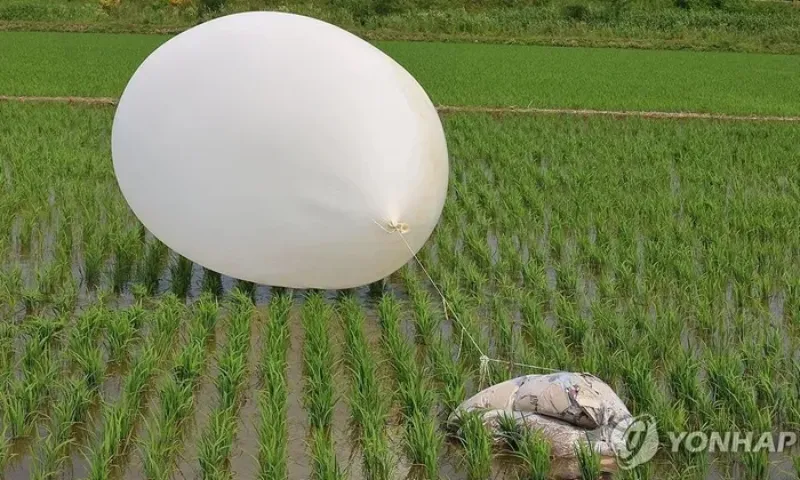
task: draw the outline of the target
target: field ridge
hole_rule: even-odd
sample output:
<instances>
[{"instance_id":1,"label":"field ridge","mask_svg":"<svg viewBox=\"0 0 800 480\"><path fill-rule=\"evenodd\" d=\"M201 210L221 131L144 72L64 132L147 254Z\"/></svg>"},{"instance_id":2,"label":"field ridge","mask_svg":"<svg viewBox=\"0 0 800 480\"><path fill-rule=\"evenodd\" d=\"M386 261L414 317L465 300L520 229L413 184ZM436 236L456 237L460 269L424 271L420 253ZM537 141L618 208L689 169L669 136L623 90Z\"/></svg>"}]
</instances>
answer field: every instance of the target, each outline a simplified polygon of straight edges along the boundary
<instances>
[{"instance_id":1,"label":"field ridge","mask_svg":"<svg viewBox=\"0 0 800 480\"><path fill-rule=\"evenodd\" d=\"M629 117L664 119L695 119L735 121L784 122L800 122L800 116L744 115L719 114L715 113L620 110L525 107L511 106L470 106L436 105L437 111L442 114L457 113L519 114L544 114L590 116ZM0 102L39 103L59 103L110 106L116 106L118 99L110 97L50 96L16 96L0 95Z\"/></svg>"}]
</instances>

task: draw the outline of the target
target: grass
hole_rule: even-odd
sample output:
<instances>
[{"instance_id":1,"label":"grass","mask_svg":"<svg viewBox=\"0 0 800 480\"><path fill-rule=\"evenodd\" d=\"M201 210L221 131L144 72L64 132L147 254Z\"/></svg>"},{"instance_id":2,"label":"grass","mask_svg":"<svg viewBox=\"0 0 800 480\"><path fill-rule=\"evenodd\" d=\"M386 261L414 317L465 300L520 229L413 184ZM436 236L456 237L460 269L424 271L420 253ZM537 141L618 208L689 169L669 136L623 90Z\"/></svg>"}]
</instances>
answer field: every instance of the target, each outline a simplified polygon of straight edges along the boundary
<instances>
[{"instance_id":1,"label":"grass","mask_svg":"<svg viewBox=\"0 0 800 480\"><path fill-rule=\"evenodd\" d=\"M310 4L296 1L285 4L247 0L213 1L221 9L216 15L255 9L275 9L308 15L325 20L371 38L397 38L458 40L471 42L530 43L569 46L581 45L622 46L637 48L668 48L797 52L793 41L797 35L798 14L789 2L744 2L732 0L675 2L670 0L617 2L558 0L533 4L493 0L476 5L468 5L463 2L445 1L433 4L417 0L405 2L378 0L339 3L329 2ZM26 29L107 32L135 32L180 31L210 15L197 4L171 6L167 3L107 3L104 8L93 0L72 1L10 0L0 8L0 27L7 29Z\"/></svg>"},{"instance_id":2,"label":"grass","mask_svg":"<svg viewBox=\"0 0 800 480\"><path fill-rule=\"evenodd\" d=\"M800 57L787 55L581 48L508 45L478 45L466 43L379 42L377 46L394 58L414 75L436 103L448 105L514 106L660 111L692 111L739 114L800 115L800 88L792 75L800 68ZM0 43L14 44L15 48L2 50L0 60L6 67L0 75L0 95L32 95L119 96L138 64L169 36L154 36L11 32L0 32ZM30 62L30 52L36 52L37 62ZM743 63L750 66L744 70L739 68Z\"/></svg>"}]
</instances>

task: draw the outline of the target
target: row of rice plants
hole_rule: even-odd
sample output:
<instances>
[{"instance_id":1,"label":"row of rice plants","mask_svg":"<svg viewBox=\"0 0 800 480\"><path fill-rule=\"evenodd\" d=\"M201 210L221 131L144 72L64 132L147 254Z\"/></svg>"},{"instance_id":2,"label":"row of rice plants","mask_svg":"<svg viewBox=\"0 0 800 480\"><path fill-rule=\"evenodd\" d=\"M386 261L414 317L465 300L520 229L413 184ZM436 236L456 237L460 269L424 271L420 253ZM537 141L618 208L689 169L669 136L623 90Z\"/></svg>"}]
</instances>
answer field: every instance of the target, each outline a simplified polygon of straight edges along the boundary
<instances>
[{"instance_id":1,"label":"row of rice plants","mask_svg":"<svg viewBox=\"0 0 800 480\"><path fill-rule=\"evenodd\" d=\"M248 378L248 354L250 347L251 321L254 314L254 307L249 297L236 289L231 296L229 308L229 321L226 346L219 352L218 363L218 374L215 382L219 399L219 403L211 414L208 426L199 441L199 458L200 474L203 479L217 479L228 478L230 474L230 458L237 427L237 417Z\"/></svg>"},{"instance_id":2,"label":"row of rice plants","mask_svg":"<svg viewBox=\"0 0 800 480\"><path fill-rule=\"evenodd\" d=\"M63 321L39 317L32 317L20 326L24 339L24 345L17 365L12 366L8 384L2 391L0 398L3 422L12 439L19 439L30 435L37 420L45 414L49 402L54 393L54 387L59 375L58 353L59 349L57 338L59 332L63 327ZM19 370L19 376L16 376L14 370Z\"/></svg>"},{"instance_id":3,"label":"row of rice plants","mask_svg":"<svg viewBox=\"0 0 800 480\"><path fill-rule=\"evenodd\" d=\"M109 478L120 460L126 455L135 431L135 427L145 400L145 396L160 366L172 354L172 346L178 334L185 308L175 297L167 296L161 300L152 313L151 328L144 343L123 382L119 400L113 403L104 403L101 414L102 422L102 430L97 433L87 456L89 467L88 477L96 480Z\"/></svg>"},{"instance_id":4,"label":"row of rice plants","mask_svg":"<svg viewBox=\"0 0 800 480\"><path fill-rule=\"evenodd\" d=\"M312 477L317 480L331 480L344 478L344 474L336 456L332 435L332 428L334 409L337 400L334 385L334 359L330 336L332 311L320 293L311 293L306 298L302 310L302 323L304 328L303 357L305 384L303 392L303 402L308 414L310 433L309 447L312 464Z\"/></svg>"},{"instance_id":5,"label":"row of rice plants","mask_svg":"<svg viewBox=\"0 0 800 480\"><path fill-rule=\"evenodd\" d=\"M287 460L288 452L288 438L287 407L288 403L287 372L287 351L289 347L289 330L288 326L293 300L292 293L282 293L272 297L269 304L269 321L263 333L263 345L259 371L260 389L258 399L259 414L258 435L259 448L258 459L258 480L285 480L288 476Z\"/></svg>"},{"instance_id":6,"label":"row of rice plants","mask_svg":"<svg viewBox=\"0 0 800 480\"><path fill-rule=\"evenodd\" d=\"M147 432L140 448L144 474L147 479L156 480L172 478L176 460L183 448L184 427L194 408L195 394L207 365L207 344L214 335L218 314L218 307L216 299L203 295L195 305L188 331L188 339L183 349L178 355L168 375L159 386L159 407L153 420L147 422Z\"/></svg>"},{"instance_id":7,"label":"row of rice plants","mask_svg":"<svg viewBox=\"0 0 800 480\"><path fill-rule=\"evenodd\" d=\"M94 306L85 314L77 320L69 340L70 347L66 355L67 359L66 373L72 370L71 363L78 367L77 376L69 376L57 382L57 391L49 417L48 432L37 453L32 476L38 479L53 479L59 476L72 446L76 444L75 427L85 421L91 404L98 393L103 372L108 365L103 363L102 352L97 346L92 332L100 329L105 324L109 362L119 362L122 355L127 355L140 331L144 314L143 308L137 303L129 308L111 313L101 306Z\"/></svg>"},{"instance_id":8,"label":"row of rice plants","mask_svg":"<svg viewBox=\"0 0 800 480\"><path fill-rule=\"evenodd\" d=\"M426 371L416 359L413 347L409 344L401 326L400 305L392 293L387 293L382 297L378 306L378 314L382 332L382 339L394 374L404 430L404 444L408 461L419 469L419 474L428 479L439 479L439 456L443 448L444 438L433 415L436 399Z\"/></svg>"},{"instance_id":9,"label":"row of rice plants","mask_svg":"<svg viewBox=\"0 0 800 480\"><path fill-rule=\"evenodd\" d=\"M354 296L346 295L341 297L337 303L337 308L344 324L345 344L345 363L351 376L351 385L348 399L352 421L363 457L363 472L367 478L375 480L387 480L392 477L394 461L390 448L386 427L389 420L390 396L381 386L378 363L371 351L364 332L366 317L362 307Z\"/></svg>"}]
</instances>

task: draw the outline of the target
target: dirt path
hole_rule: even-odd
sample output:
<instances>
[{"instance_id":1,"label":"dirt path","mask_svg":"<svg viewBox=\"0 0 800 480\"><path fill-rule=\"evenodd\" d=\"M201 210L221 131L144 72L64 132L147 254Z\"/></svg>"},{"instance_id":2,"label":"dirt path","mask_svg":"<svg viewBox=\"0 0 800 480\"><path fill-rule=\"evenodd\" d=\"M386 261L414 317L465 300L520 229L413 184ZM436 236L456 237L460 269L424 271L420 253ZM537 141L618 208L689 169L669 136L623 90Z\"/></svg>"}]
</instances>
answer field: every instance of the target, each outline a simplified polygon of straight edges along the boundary
<instances>
[{"instance_id":1,"label":"dirt path","mask_svg":"<svg viewBox=\"0 0 800 480\"><path fill-rule=\"evenodd\" d=\"M538 114L587 116L632 117L663 119L696 119L730 121L781 122L800 122L800 116L741 115L722 114L718 113L686 112L638 111L582 109L547 108L506 106L502 107L480 106L464 106L436 105L437 110L442 114L463 113L484 113L501 115L505 114L524 115L534 115ZM109 106L115 106L118 100L112 97L40 96L14 96L0 95L0 102L39 103L58 103L92 105Z\"/></svg>"}]
</instances>

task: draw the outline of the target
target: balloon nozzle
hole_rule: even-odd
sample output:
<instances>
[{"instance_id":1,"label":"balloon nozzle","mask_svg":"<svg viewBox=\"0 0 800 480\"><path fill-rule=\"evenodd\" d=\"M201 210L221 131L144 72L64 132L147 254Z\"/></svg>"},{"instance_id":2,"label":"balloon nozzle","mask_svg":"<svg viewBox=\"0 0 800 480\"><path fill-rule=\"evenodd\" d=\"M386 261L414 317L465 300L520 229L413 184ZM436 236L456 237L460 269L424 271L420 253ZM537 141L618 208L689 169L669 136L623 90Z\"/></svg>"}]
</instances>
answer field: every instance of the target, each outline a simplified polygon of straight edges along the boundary
<instances>
[{"instance_id":1,"label":"balloon nozzle","mask_svg":"<svg viewBox=\"0 0 800 480\"><path fill-rule=\"evenodd\" d=\"M410 229L409 225L406 223L392 221L388 225L387 230L391 233L399 233L403 234L407 233Z\"/></svg>"}]
</instances>

